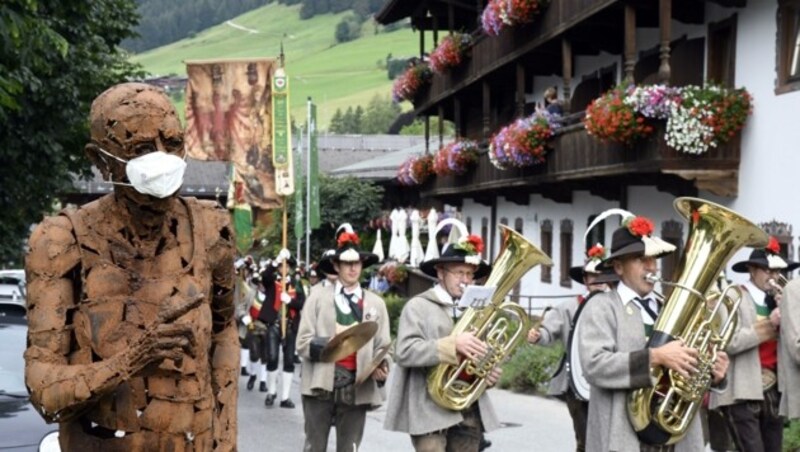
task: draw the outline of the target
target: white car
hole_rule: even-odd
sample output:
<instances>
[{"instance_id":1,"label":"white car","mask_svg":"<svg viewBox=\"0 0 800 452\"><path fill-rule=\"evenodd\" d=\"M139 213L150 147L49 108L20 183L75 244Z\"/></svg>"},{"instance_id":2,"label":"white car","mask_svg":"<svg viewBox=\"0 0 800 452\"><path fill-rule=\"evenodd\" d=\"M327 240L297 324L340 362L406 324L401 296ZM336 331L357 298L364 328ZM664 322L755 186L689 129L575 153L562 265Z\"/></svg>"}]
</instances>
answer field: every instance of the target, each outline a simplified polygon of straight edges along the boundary
<instances>
[{"instance_id":1,"label":"white car","mask_svg":"<svg viewBox=\"0 0 800 452\"><path fill-rule=\"evenodd\" d=\"M26 282L24 270L0 270L0 303L7 303L18 304L22 306L26 306Z\"/></svg>"}]
</instances>

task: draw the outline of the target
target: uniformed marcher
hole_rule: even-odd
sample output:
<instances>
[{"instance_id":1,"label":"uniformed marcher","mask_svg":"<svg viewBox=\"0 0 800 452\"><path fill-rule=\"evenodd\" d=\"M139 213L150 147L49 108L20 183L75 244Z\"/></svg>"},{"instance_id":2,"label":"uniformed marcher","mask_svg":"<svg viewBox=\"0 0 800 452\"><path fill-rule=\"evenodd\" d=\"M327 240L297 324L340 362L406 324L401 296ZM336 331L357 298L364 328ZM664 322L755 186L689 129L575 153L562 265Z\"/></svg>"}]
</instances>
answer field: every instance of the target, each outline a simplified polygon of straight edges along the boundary
<instances>
[{"instance_id":1,"label":"uniformed marcher","mask_svg":"<svg viewBox=\"0 0 800 452\"><path fill-rule=\"evenodd\" d=\"M617 275L611 270L598 268L602 262L605 255L605 248L599 243L587 250L587 257L584 265L571 267L569 273L572 280L585 286L586 292L578 296L560 303L546 313L542 322L538 328L532 328L528 334L528 342L546 346L561 342L565 350L559 369L550 381L547 394L561 398L565 401L573 422L577 451L581 452L585 450L586 438L586 425L588 413L588 401L582 400L569 385L567 368L566 363L568 359L568 341L574 324L575 316L579 308L597 294L609 290L609 284L618 281Z\"/></svg>"},{"instance_id":2,"label":"uniformed marcher","mask_svg":"<svg viewBox=\"0 0 800 452\"><path fill-rule=\"evenodd\" d=\"M355 380L369 369L379 351L390 344L389 319L384 301L377 295L360 287L361 269L377 262L377 256L359 250L359 237L349 229L339 236L335 253L330 258L321 261L318 268L327 274L338 275L335 284L327 286L316 285L307 300L302 313L297 339L297 350L303 362L301 390L305 423L305 452L321 452L326 450L331 425L335 425L338 452L358 450L363 436L367 410L380 406L385 398L383 386L389 372L389 359L385 359L360 383ZM354 353L336 362L322 362L324 347L332 337L365 322L376 322L378 332Z\"/></svg>"},{"instance_id":3,"label":"uniformed marcher","mask_svg":"<svg viewBox=\"0 0 800 452\"><path fill-rule=\"evenodd\" d=\"M591 401L589 405L586 445L586 451L641 451L660 450L693 451L703 450L703 439L699 416L694 417L685 437L674 446L659 448L641 443L628 418L626 406L627 396L631 389L650 387L656 384L650 373L651 367L662 366L686 376L696 371L698 353L677 340L655 348L646 347L660 308L653 290L655 285L644 276L658 271L657 259L675 251L674 246L652 235L654 229L651 221L643 217L631 216L613 233L610 256L603 261L603 266L613 268L620 280L615 290L596 295L581 314L581 328L578 336L580 359L585 377L591 385ZM712 371L714 383L722 382L727 368L727 358L724 353L720 353Z\"/></svg>"},{"instance_id":4,"label":"uniformed marcher","mask_svg":"<svg viewBox=\"0 0 800 452\"><path fill-rule=\"evenodd\" d=\"M430 368L442 363L457 365L462 358L478 359L486 353L486 344L470 332L451 336L457 311L457 303L467 285L488 275L492 267L480 258L483 245L481 237L470 235L461 237L458 243L446 245L441 257L423 262L419 270L437 279L437 284L432 288L410 299L403 308L399 322L395 350L396 369L389 395L384 426L387 430L407 432L416 451L444 452L449 451L478 452L483 432L497 428L499 423L487 393L483 394L476 403L462 411L453 411L437 405L427 392L426 378ZM496 368L486 379L493 386L500 377L500 369Z\"/></svg>"},{"instance_id":5,"label":"uniformed marcher","mask_svg":"<svg viewBox=\"0 0 800 452\"><path fill-rule=\"evenodd\" d=\"M781 271L792 270L800 264L787 262L779 255L780 249L777 240L772 236L766 248L753 250L747 260L738 262L732 266L733 272L749 273L750 279L742 285L743 298L739 306L739 319L736 330L727 349L731 361L728 378L728 391L712 395L711 408L721 407L739 450L748 451L765 451L782 450L783 420L779 413L780 398L777 375L778 365L778 328L780 324L780 310L776 309L780 296L774 285Z\"/></svg>"}]
</instances>

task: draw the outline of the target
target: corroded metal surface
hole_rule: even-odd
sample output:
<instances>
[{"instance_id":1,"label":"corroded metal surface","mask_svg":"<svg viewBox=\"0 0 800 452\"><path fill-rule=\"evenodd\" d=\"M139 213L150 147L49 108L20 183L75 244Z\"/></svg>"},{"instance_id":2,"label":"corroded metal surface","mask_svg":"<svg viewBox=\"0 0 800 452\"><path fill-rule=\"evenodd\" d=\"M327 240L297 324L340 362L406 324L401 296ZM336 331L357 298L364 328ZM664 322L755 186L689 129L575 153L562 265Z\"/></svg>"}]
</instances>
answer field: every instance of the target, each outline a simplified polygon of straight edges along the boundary
<instances>
[{"instance_id":1,"label":"corroded metal surface","mask_svg":"<svg viewBox=\"0 0 800 452\"><path fill-rule=\"evenodd\" d=\"M33 404L48 421L60 423L60 441L63 450L234 450L236 446L236 411L239 344L233 316L233 236L227 212L208 202L174 196L160 199L139 193L129 186L115 186L115 192L84 206L44 219L30 236L26 268L29 286L29 346L26 352L26 380ZM107 179L125 181L124 163L100 157L97 146L126 160L155 149L182 155L182 134L169 101L159 90L145 85L124 83L105 92L93 103L91 120L92 140L86 147L87 154Z\"/></svg>"}]
</instances>

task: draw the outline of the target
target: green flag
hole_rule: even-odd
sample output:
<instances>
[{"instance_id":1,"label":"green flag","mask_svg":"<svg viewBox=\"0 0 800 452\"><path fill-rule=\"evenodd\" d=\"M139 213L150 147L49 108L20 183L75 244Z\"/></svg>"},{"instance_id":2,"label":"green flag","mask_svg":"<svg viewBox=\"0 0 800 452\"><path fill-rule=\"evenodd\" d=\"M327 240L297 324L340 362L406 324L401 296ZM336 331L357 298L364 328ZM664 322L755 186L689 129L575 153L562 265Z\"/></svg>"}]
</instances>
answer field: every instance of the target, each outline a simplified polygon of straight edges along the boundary
<instances>
[{"instance_id":1,"label":"green flag","mask_svg":"<svg viewBox=\"0 0 800 452\"><path fill-rule=\"evenodd\" d=\"M313 230L321 225L320 216L319 179L318 177L319 171L316 118L316 105L311 102L310 107L309 142L309 185L308 189L310 194L309 218L310 226Z\"/></svg>"},{"instance_id":2,"label":"green flag","mask_svg":"<svg viewBox=\"0 0 800 452\"><path fill-rule=\"evenodd\" d=\"M301 240L305 234L305 219L303 214L305 202L303 173L302 166L302 160L298 146L298 150L294 154L294 177L295 183L294 190L294 233L297 240Z\"/></svg>"},{"instance_id":3,"label":"green flag","mask_svg":"<svg viewBox=\"0 0 800 452\"><path fill-rule=\"evenodd\" d=\"M253 244L252 225L252 211L250 205L246 204L235 204L233 211L233 217L234 229L236 237L236 247L240 254L243 255L250 251Z\"/></svg>"},{"instance_id":4,"label":"green flag","mask_svg":"<svg viewBox=\"0 0 800 452\"><path fill-rule=\"evenodd\" d=\"M289 119L289 92L288 79L283 68L277 68L273 76L272 89L273 137L273 165L276 169L288 167L289 162L289 157L291 138L291 131Z\"/></svg>"}]
</instances>

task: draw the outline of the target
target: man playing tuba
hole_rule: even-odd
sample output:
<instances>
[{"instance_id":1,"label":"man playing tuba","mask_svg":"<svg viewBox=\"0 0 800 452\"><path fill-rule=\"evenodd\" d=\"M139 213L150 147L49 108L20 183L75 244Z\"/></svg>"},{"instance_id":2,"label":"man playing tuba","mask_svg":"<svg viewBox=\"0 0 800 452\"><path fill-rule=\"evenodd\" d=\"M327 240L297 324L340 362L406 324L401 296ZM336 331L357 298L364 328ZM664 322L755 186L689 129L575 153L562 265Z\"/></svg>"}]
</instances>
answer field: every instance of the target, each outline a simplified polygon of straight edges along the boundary
<instances>
[{"instance_id":1,"label":"man playing tuba","mask_svg":"<svg viewBox=\"0 0 800 452\"><path fill-rule=\"evenodd\" d=\"M626 398L631 389L651 387L657 383L651 376L651 367L662 366L686 376L696 371L698 352L685 346L682 341L673 341L657 348L647 348L647 343L660 309L654 293L654 283L645 277L657 271L657 259L675 251L675 247L657 237L652 237L653 227L651 220L624 212L629 216L613 234L610 255L601 265L614 269L620 280L615 290L597 295L585 308L581 316L581 328L578 335L580 360L586 378L591 385L587 435L587 451L681 450L695 451L704 449L699 417L694 418L684 439L673 446L651 449L648 445L640 443L626 413ZM728 363L726 354L720 353L715 361L712 374L715 382L723 381Z\"/></svg>"},{"instance_id":2,"label":"man playing tuba","mask_svg":"<svg viewBox=\"0 0 800 452\"><path fill-rule=\"evenodd\" d=\"M466 286L488 275L492 267L479 257L484 245L481 238L473 235L463 235L457 243L446 245L441 257L423 262L420 267L423 272L437 279L437 284L432 288L410 299L403 308L399 322L395 350L396 372L389 395L384 427L389 430L409 433L415 451L440 452L455 450L469 452L478 452L483 431L490 431L499 425L487 393L483 394L477 402L462 411L449 410L436 404L428 393L426 381L428 370L442 363L457 365L462 358L477 360L487 352L486 344L471 333L452 335L458 302ZM500 377L500 369L496 368L487 378L489 385L494 385Z\"/></svg>"}]
</instances>

